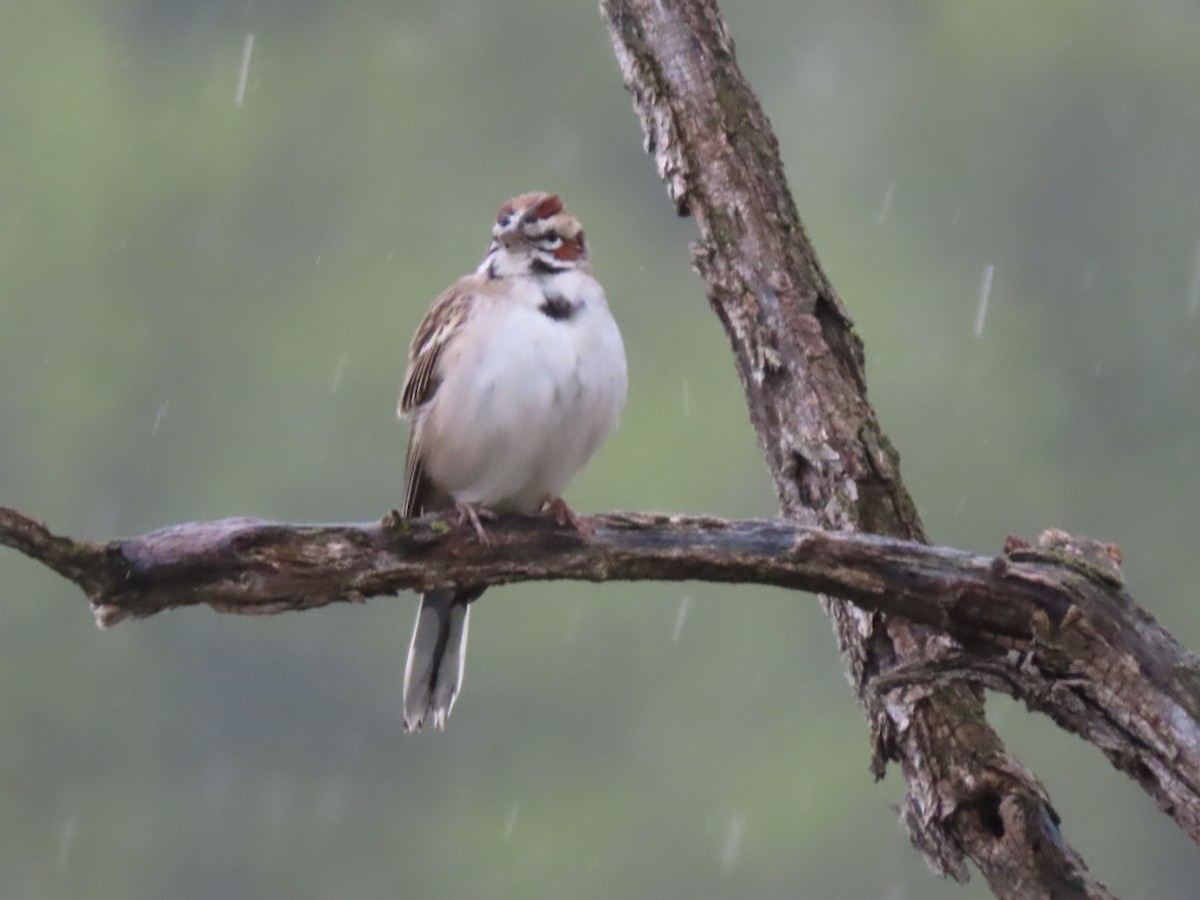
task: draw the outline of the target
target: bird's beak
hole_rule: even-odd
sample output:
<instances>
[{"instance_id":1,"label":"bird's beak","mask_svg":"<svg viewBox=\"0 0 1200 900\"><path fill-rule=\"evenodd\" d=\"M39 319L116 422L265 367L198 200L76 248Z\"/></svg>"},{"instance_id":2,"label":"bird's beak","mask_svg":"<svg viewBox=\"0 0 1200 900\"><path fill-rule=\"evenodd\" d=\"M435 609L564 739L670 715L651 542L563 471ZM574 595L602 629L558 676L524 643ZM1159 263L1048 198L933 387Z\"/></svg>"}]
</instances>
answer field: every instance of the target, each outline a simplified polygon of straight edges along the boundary
<instances>
[{"instance_id":1,"label":"bird's beak","mask_svg":"<svg viewBox=\"0 0 1200 900\"><path fill-rule=\"evenodd\" d=\"M494 232L494 236L506 250L510 250L521 241L521 233L517 228L511 227L504 229L497 227Z\"/></svg>"},{"instance_id":2,"label":"bird's beak","mask_svg":"<svg viewBox=\"0 0 1200 900\"><path fill-rule=\"evenodd\" d=\"M520 227L521 221L518 215L512 215L502 224L498 222L494 224L492 231L494 239L500 243L506 250L510 250L523 240L523 235Z\"/></svg>"}]
</instances>

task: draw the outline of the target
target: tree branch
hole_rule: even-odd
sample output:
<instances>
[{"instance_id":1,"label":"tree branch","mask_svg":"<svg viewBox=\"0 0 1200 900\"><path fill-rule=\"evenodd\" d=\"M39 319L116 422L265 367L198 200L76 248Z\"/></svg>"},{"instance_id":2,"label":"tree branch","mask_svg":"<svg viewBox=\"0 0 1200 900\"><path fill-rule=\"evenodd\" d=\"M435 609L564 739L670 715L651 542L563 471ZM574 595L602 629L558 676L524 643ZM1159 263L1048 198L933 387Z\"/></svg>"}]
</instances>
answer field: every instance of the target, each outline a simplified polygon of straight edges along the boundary
<instances>
[{"instance_id":1,"label":"tree branch","mask_svg":"<svg viewBox=\"0 0 1200 900\"><path fill-rule=\"evenodd\" d=\"M545 517L502 517L491 527L488 545L437 517L355 524L292 525L249 519L184 524L98 545L60 537L17 511L0 506L0 542L48 566L85 590L101 626L182 606L207 605L221 612L260 614L305 609L402 591L548 580L695 580L769 585L848 598L864 610L898 616L945 632L971 651L931 663L899 668L875 678L869 689L883 700L968 679L1010 693L1101 748L1200 843L1200 665L1127 596L1115 568L1089 553L1090 542L1064 541L1056 531L1044 549L1015 541L1003 556L989 557L892 538L802 527L782 520L730 520L670 515L616 513L593 518L595 537L586 540ZM980 794L979 815L1001 821L1005 796Z\"/></svg>"},{"instance_id":2,"label":"tree branch","mask_svg":"<svg viewBox=\"0 0 1200 900\"><path fill-rule=\"evenodd\" d=\"M726 328L756 432L785 516L806 524L925 540L919 517L900 480L898 456L882 432L867 400L862 346L803 229L786 184L774 135L757 99L736 64L732 43L714 0L600 0L617 58L645 132L646 142L678 213L695 217L702 237L695 248L695 263L706 283L709 302ZM876 776L882 777L887 760L899 761L909 787L902 814L914 842L935 868L962 881L969 877L964 856L976 862L998 897L1108 897L1061 835L1043 786L1010 755L985 719L981 693L965 684L945 680L896 688L885 697L873 689L877 678L961 657L963 651L941 633L829 599L824 604L836 630L848 672L871 723Z\"/></svg>"}]
</instances>

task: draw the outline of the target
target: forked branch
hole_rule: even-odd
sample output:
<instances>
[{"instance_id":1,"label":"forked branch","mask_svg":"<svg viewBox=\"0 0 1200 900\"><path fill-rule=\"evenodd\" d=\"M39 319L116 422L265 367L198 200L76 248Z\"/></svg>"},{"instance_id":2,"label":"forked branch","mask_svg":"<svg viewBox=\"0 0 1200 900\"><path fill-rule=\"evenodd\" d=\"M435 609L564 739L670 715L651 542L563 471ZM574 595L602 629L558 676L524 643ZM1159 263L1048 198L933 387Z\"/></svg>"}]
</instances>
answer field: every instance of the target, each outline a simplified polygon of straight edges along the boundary
<instances>
[{"instance_id":1,"label":"forked branch","mask_svg":"<svg viewBox=\"0 0 1200 900\"><path fill-rule=\"evenodd\" d=\"M600 0L617 59L660 175L678 214L694 217L701 236L693 251L711 305L726 330L753 424L785 518L806 524L924 541L921 519L900 478L899 460L867 400L862 345L806 234L789 191L772 128L736 61L732 41L714 0ZM1078 657L1063 647L1077 648L1072 616L1059 622L1046 610L1049 625L1025 652L1022 666L1004 667L985 678L982 670L996 663L991 648L956 642L931 619L919 619L890 605L855 606L829 596L823 602L840 642L846 669L870 721L876 775L881 777L888 761L897 761L909 785L900 813L916 846L939 871L966 881L968 858L978 866L996 895L1007 899L1110 897L1064 838L1043 786L1008 751L987 722L980 692L950 675L953 670L971 670L983 681L1012 683L1029 674L1023 695L1036 706L1038 696L1073 705L1092 691L1077 681L1082 657L1128 681L1162 678L1168 694L1196 677L1190 658L1179 671L1147 668L1122 644L1117 626L1148 627L1148 618L1114 603L1095 619L1084 604L1088 650ZM1052 712L1057 721L1086 735L1151 791L1195 838L1196 831L1168 801L1164 778L1179 786L1196 784L1196 745L1188 735L1188 763L1173 774L1144 772L1115 749L1102 721L1080 730L1068 715ZM1094 656L1102 634L1112 635L1107 657ZM1151 717L1179 710L1172 700ZM904 592L902 578L888 587Z\"/></svg>"}]
</instances>

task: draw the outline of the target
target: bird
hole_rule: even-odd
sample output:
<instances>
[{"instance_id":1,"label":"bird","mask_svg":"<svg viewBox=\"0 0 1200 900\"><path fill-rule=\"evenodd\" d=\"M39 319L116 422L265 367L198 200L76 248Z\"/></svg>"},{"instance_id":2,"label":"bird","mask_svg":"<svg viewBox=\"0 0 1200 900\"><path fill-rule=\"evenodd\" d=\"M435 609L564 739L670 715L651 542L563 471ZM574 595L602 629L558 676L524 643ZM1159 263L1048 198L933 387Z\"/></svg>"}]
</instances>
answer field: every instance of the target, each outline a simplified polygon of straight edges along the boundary
<instances>
[{"instance_id":1,"label":"bird","mask_svg":"<svg viewBox=\"0 0 1200 900\"><path fill-rule=\"evenodd\" d=\"M401 516L410 517L441 510L457 510L461 527L470 527L481 543L489 540L481 520L499 512L531 514L547 509L559 524L589 535L593 528L562 500L562 491L614 431L627 394L627 365L622 337L592 268L582 227L554 193L530 192L513 197L499 208L485 258L474 272L461 278L434 300L412 338L397 411L409 424ZM423 593L405 665L403 698L404 730L444 729L463 680L470 610L483 588L460 588Z\"/></svg>"}]
</instances>

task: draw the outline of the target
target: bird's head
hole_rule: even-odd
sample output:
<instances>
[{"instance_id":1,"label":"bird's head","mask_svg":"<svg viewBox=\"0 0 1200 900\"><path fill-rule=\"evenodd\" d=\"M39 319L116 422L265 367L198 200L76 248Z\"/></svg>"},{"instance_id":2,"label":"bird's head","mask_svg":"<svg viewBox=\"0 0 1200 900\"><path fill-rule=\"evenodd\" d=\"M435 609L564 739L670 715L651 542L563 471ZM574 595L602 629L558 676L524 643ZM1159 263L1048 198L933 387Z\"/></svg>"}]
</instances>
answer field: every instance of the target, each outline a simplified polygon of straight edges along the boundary
<instances>
[{"instance_id":1,"label":"bird's head","mask_svg":"<svg viewBox=\"0 0 1200 900\"><path fill-rule=\"evenodd\" d=\"M540 192L521 194L506 202L498 212L488 252L479 270L494 279L524 275L547 276L571 270L589 271L590 267L583 231L579 223L564 207L558 196Z\"/></svg>"}]
</instances>

